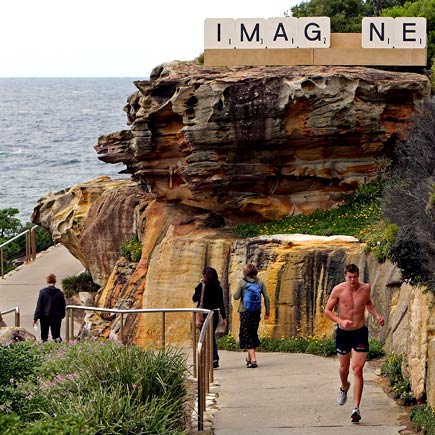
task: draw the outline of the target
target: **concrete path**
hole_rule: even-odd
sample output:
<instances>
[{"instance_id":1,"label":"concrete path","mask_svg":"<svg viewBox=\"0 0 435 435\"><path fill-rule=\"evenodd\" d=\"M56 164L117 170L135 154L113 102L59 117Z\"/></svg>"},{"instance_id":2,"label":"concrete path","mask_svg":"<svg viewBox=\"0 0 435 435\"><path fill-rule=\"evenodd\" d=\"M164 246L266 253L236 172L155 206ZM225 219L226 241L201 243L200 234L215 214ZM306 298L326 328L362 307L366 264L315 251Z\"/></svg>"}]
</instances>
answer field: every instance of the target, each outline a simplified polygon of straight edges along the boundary
<instances>
[{"instance_id":1,"label":"concrete path","mask_svg":"<svg viewBox=\"0 0 435 435\"><path fill-rule=\"evenodd\" d=\"M39 254L34 262L21 266L7 275L6 274L4 279L0 279L0 310L3 311L16 307L20 307L21 326L33 334L33 316L40 288L46 287L46 278L48 274L53 273L57 276L57 286L61 288L62 279L68 276L78 274L84 270L82 264L74 257L69 252L66 248L59 244ZM14 313L4 315L4 320L8 326L14 326ZM62 322L62 328L61 335L65 338L65 322ZM39 332L37 336L39 340Z\"/></svg>"},{"instance_id":2,"label":"concrete path","mask_svg":"<svg viewBox=\"0 0 435 435\"><path fill-rule=\"evenodd\" d=\"M247 369L244 362L247 353L220 351L220 368L215 371L215 379L218 384L217 410L214 417L215 435L246 435L251 434L274 435L292 434L303 435L397 435L403 427L398 420L406 412L383 392L372 367L367 364L365 368L365 384L361 407L362 421L358 424L351 423L350 416L353 407L352 390L345 405L339 406L336 401L339 386L338 369L338 360L334 358L326 358L303 354L277 353L257 353L259 367L255 369Z\"/></svg>"},{"instance_id":3,"label":"concrete path","mask_svg":"<svg viewBox=\"0 0 435 435\"><path fill-rule=\"evenodd\" d=\"M349 400L343 407L335 403L339 385L338 378L338 362L336 358L325 358L302 354L276 353L257 353L259 367L255 369L246 369L245 362L246 353L220 351L220 368L215 371L216 394L217 398L214 413L213 424L216 435L246 435L250 434L273 435L293 434L302 435L397 435L402 428L398 419L406 413L390 398L385 394L377 381L377 377L370 365L365 366L365 386L361 408L362 418L360 424L351 424L350 419L352 404L352 392L349 393ZM50 272L57 275L59 286L64 277L80 273L84 267L61 244L40 254L34 263L23 266L0 280L0 311L19 306L21 313L21 325L31 332L33 315L39 291L45 284L45 278ZM8 325L13 325L14 317L12 313L3 317ZM62 336L65 335L63 321Z\"/></svg>"}]
</instances>

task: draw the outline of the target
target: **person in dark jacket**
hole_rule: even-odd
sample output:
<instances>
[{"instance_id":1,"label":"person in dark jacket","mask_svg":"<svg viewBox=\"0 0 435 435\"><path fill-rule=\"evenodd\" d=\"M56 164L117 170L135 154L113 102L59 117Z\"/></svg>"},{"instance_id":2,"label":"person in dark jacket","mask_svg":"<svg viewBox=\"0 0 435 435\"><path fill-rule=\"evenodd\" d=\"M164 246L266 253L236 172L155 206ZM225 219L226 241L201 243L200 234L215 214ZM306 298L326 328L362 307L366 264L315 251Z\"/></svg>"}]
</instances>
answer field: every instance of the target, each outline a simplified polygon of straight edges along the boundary
<instances>
[{"instance_id":1,"label":"person in dark jacket","mask_svg":"<svg viewBox=\"0 0 435 435\"><path fill-rule=\"evenodd\" d=\"M38 320L40 320L41 336L41 340L44 342L48 340L49 329L51 331L51 335L54 341L61 342L62 340L60 335L61 323L66 313L66 304L64 294L59 288L55 287L56 281L56 277L53 273L47 276L47 282L48 286L40 290L38 299L34 315L33 325L36 326Z\"/></svg>"},{"instance_id":2,"label":"person in dark jacket","mask_svg":"<svg viewBox=\"0 0 435 435\"><path fill-rule=\"evenodd\" d=\"M217 271L211 267L205 267L203 271L203 275L198 285L196 286L194 294L192 298L193 302L197 302L197 307L199 307L201 302L202 284L205 283L202 308L213 310L214 314L213 319L213 351L214 359L213 364L214 368L219 368L219 357L215 334L219 321L219 311L222 317L224 329L227 327L227 322L223 296L223 291L218 278Z\"/></svg>"}]
</instances>

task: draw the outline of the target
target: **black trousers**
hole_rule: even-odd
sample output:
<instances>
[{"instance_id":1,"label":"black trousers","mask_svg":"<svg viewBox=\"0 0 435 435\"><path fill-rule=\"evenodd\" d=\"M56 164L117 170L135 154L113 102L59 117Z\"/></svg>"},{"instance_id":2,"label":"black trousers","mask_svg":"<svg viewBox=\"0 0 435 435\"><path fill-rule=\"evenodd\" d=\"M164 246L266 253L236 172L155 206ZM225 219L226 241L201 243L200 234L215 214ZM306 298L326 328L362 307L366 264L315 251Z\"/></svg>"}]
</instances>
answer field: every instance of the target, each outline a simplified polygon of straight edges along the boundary
<instances>
[{"instance_id":1,"label":"black trousers","mask_svg":"<svg viewBox=\"0 0 435 435\"><path fill-rule=\"evenodd\" d=\"M51 331L51 335L53 340L58 341L62 341L60 334L61 325L62 319L55 317L45 317L40 319L41 335L41 340L44 342L48 340L49 329Z\"/></svg>"}]
</instances>

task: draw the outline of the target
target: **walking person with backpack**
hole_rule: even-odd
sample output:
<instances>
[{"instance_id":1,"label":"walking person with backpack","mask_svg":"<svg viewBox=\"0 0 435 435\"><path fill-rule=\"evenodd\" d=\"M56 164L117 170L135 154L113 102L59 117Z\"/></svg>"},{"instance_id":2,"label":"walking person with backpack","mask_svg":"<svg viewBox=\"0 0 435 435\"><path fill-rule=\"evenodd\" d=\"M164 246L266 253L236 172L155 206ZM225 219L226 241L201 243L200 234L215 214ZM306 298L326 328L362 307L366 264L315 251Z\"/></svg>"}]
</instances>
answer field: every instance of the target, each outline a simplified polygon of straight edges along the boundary
<instances>
[{"instance_id":1,"label":"walking person with backpack","mask_svg":"<svg viewBox=\"0 0 435 435\"><path fill-rule=\"evenodd\" d=\"M247 349L248 355L246 362L246 368L257 368L256 348L261 344L258 337L258 329L261 316L261 296L264 299L265 311L264 319L268 319L270 314L270 299L264 282L257 277L258 271L255 265L251 263L246 265L243 272L244 276L239 282L233 297L236 301L240 299L238 311L240 315L240 327L239 336L240 348Z\"/></svg>"}]
</instances>

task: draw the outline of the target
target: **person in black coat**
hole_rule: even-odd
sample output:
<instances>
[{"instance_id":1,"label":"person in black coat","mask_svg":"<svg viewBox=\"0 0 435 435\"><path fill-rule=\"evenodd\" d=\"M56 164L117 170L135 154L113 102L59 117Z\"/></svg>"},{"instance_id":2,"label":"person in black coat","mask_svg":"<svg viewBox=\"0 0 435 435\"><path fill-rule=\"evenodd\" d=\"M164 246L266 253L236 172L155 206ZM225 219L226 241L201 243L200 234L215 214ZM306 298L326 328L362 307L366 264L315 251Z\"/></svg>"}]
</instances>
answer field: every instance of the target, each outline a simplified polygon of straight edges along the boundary
<instances>
[{"instance_id":1,"label":"person in black coat","mask_svg":"<svg viewBox=\"0 0 435 435\"><path fill-rule=\"evenodd\" d=\"M36 326L38 320L40 320L41 336L41 340L44 342L48 340L49 328L51 331L51 335L54 341L61 342L62 340L60 335L61 323L66 313L66 304L64 294L59 288L55 287L56 281L56 277L53 273L47 276L47 282L48 286L40 290L38 299L34 315L33 325Z\"/></svg>"},{"instance_id":2,"label":"person in black coat","mask_svg":"<svg viewBox=\"0 0 435 435\"><path fill-rule=\"evenodd\" d=\"M213 364L214 368L219 368L219 357L215 334L219 321L219 311L222 317L224 329L227 327L227 322L223 296L223 291L219 281L217 273L215 269L211 267L205 267L203 271L203 275L199 283L196 287L192 300L197 303L197 307L200 307L201 301L202 284L205 283L202 308L213 310L214 314L213 319L213 351L214 359Z\"/></svg>"}]
</instances>

